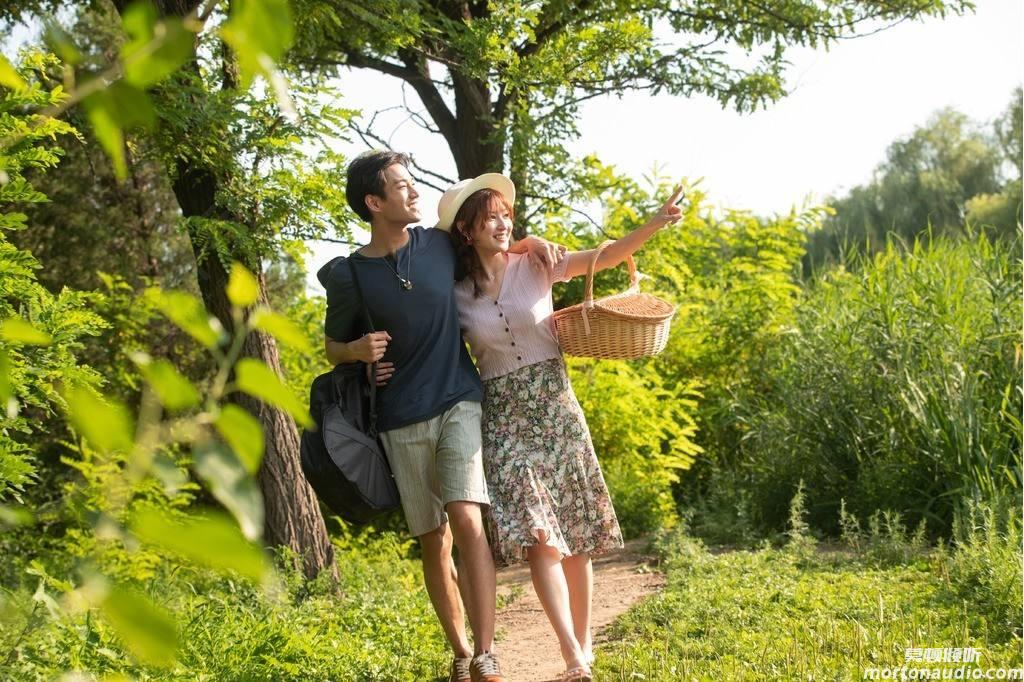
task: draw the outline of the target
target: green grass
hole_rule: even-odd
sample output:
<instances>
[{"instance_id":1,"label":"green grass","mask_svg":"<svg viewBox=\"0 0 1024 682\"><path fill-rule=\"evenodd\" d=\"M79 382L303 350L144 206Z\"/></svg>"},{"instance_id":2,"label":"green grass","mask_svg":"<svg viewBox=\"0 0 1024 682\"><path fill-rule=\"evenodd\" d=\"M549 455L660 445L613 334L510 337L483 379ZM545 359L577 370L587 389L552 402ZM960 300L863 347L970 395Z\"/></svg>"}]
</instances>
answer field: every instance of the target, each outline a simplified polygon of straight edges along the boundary
<instances>
[{"instance_id":1,"label":"green grass","mask_svg":"<svg viewBox=\"0 0 1024 682\"><path fill-rule=\"evenodd\" d=\"M765 546L756 550L709 552L701 542L678 533L663 549L668 585L660 594L633 608L611 627L611 642L600 649L597 666L599 680L842 680L861 679L865 666L903 666L906 648L979 647L982 667L1021 667L1021 636L959 596L956 587L948 581L947 556L944 552L921 553L902 565L881 565L851 551L819 549L809 556Z\"/></svg>"},{"instance_id":2,"label":"green grass","mask_svg":"<svg viewBox=\"0 0 1024 682\"><path fill-rule=\"evenodd\" d=\"M58 615L33 601L34 584L0 591L0 680L59 680L66 670L80 673L80 679L121 679L190 681L251 680L306 680L415 682L444 679L451 657L424 589L419 561L408 558L408 544L389 532L362 539L341 538L337 547L340 584L335 591L324 581L306 585L300 576L282 571L275 585L266 590L204 571L165 565L141 586L153 600L173 613L179 643L176 661L164 668L140 664L129 654L107 623L92 612ZM46 591L60 603L64 599L53 586Z\"/></svg>"}]
</instances>

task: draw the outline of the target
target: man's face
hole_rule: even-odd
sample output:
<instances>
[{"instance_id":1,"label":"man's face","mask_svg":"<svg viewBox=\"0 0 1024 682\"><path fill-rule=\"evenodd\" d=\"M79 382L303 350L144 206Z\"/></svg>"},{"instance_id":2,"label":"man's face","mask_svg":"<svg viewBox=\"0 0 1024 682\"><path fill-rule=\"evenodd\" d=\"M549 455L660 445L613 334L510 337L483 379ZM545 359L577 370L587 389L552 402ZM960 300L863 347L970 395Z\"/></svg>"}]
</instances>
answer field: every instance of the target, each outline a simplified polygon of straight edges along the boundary
<instances>
[{"instance_id":1,"label":"man's face","mask_svg":"<svg viewBox=\"0 0 1024 682\"><path fill-rule=\"evenodd\" d=\"M408 224L417 222L422 218L418 202L419 194L415 186L415 182L404 165L400 164L393 164L384 170L384 198L368 195L368 204L373 212L388 222Z\"/></svg>"}]
</instances>

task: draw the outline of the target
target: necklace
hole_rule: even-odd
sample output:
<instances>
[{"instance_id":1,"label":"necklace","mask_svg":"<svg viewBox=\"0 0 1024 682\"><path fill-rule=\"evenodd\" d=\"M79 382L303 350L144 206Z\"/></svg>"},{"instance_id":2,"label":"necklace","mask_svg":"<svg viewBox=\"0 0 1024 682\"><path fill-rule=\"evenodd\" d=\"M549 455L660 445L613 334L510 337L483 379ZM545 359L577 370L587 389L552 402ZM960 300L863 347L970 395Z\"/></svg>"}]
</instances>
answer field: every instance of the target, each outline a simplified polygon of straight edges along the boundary
<instances>
[{"instance_id":1,"label":"necklace","mask_svg":"<svg viewBox=\"0 0 1024 682\"><path fill-rule=\"evenodd\" d=\"M396 253L396 263L394 267L392 266L388 257L384 256L383 261L396 277L400 283L403 289L407 291L412 290L413 284L409 278L411 274L412 244L409 244L406 272L406 276L402 277L396 268L398 266Z\"/></svg>"}]
</instances>

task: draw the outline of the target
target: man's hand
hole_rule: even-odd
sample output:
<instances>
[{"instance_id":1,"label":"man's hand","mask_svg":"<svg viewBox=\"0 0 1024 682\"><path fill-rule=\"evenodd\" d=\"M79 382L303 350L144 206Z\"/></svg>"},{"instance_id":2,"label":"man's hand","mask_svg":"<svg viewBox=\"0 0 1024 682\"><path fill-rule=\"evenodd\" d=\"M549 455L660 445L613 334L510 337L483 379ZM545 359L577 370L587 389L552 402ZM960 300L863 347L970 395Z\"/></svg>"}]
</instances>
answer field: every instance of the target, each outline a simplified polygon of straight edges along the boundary
<instances>
[{"instance_id":1,"label":"man's hand","mask_svg":"<svg viewBox=\"0 0 1024 682\"><path fill-rule=\"evenodd\" d=\"M391 339L390 335L385 331L379 331L366 334L362 337L348 344L350 350L354 355L356 359L369 364L378 361L385 353L388 343Z\"/></svg>"},{"instance_id":2,"label":"man's hand","mask_svg":"<svg viewBox=\"0 0 1024 682\"><path fill-rule=\"evenodd\" d=\"M525 246L529 261L533 267L548 269L552 268L564 258L566 253L566 247L535 236L529 236L518 242L526 245Z\"/></svg>"},{"instance_id":3,"label":"man's hand","mask_svg":"<svg viewBox=\"0 0 1024 682\"><path fill-rule=\"evenodd\" d=\"M384 386L387 382L394 374L394 363L388 362L377 362L377 371L376 382L378 386ZM372 365L367 365L367 378L369 382L373 380L371 373Z\"/></svg>"}]
</instances>

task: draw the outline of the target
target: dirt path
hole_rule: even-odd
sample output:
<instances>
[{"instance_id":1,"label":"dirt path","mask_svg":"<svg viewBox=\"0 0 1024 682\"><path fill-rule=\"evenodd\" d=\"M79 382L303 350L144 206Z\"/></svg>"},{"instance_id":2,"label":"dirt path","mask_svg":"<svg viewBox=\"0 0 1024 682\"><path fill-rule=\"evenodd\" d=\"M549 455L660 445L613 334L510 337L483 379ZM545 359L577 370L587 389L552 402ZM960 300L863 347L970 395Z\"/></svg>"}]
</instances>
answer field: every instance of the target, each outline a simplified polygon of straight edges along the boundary
<instances>
[{"instance_id":1,"label":"dirt path","mask_svg":"<svg viewBox=\"0 0 1024 682\"><path fill-rule=\"evenodd\" d=\"M499 603L507 603L498 613L498 649L503 670L510 682L544 682L556 680L564 668L556 640L531 584L528 565L526 563L498 572ZM593 620L597 648L603 643L602 629L639 600L656 592L664 583L664 575L647 569L649 557L643 554L646 541L637 540L627 543L624 549L594 559L594 583Z\"/></svg>"}]
</instances>

